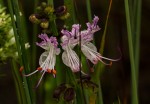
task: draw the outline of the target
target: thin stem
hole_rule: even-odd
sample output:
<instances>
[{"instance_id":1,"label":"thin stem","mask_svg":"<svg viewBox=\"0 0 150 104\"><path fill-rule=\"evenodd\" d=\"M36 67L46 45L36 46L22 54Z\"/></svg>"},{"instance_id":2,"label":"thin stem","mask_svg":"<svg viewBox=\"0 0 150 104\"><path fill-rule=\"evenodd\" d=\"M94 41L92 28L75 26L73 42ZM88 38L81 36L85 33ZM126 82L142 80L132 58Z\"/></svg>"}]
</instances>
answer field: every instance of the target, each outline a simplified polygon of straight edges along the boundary
<instances>
[{"instance_id":1,"label":"thin stem","mask_svg":"<svg viewBox=\"0 0 150 104\"><path fill-rule=\"evenodd\" d=\"M51 21L50 20L50 25L51 31L52 31L54 36L58 36L58 32L56 22L55 20ZM48 4L52 6L53 8L54 6L54 1L52 0L47 0Z\"/></svg>"},{"instance_id":2,"label":"thin stem","mask_svg":"<svg viewBox=\"0 0 150 104\"><path fill-rule=\"evenodd\" d=\"M80 84L81 84L81 86L79 86L79 87L81 87L81 88L79 88L80 89L81 96L83 100L82 100L82 103L84 103L87 104L86 100L85 91L83 87L83 82L82 82L82 66L81 63L82 63L82 56L81 56L82 54L81 54L81 34L79 38L79 45L80 47L78 47L78 53L79 53L79 69L80 69L80 74L79 74L79 77L80 77ZM79 16L77 15L77 12L78 12L78 8L77 8L77 5L75 0L73 0L73 3L74 3L74 9L75 10L74 13L76 13L76 17L78 21L80 23L81 21L80 21ZM78 87L78 86L77 86ZM78 100L79 100L79 99Z\"/></svg>"},{"instance_id":3,"label":"thin stem","mask_svg":"<svg viewBox=\"0 0 150 104\"><path fill-rule=\"evenodd\" d=\"M95 74L95 80L97 80L97 82L96 82L99 86L98 98L98 102L99 104L103 104L103 99L101 87L100 81L99 78L100 80L100 75L103 69L104 69L104 65L101 63L99 63L96 68L97 70L95 72L96 76ZM105 42L105 39L108 25L109 16L112 5L112 0L110 0L109 5L108 12L107 13L105 25L103 35L102 34L101 46L99 52L102 56L103 54Z\"/></svg>"},{"instance_id":4,"label":"thin stem","mask_svg":"<svg viewBox=\"0 0 150 104\"><path fill-rule=\"evenodd\" d=\"M52 0L47 0L48 5L54 6L52 5L54 5L54 1Z\"/></svg>"},{"instance_id":5,"label":"thin stem","mask_svg":"<svg viewBox=\"0 0 150 104\"><path fill-rule=\"evenodd\" d=\"M15 84L17 94L18 98L18 100L19 104L24 104L28 103L26 102L26 98L22 83L22 81L19 71L18 73L18 69L16 63L12 58L11 60L12 72Z\"/></svg>"},{"instance_id":6,"label":"thin stem","mask_svg":"<svg viewBox=\"0 0 150 104\"><path fill-rule=\"evenodd\" d=\"M137 13L136 18L136 27L135 34L136 32L135 46L135 64L137 71L136 75L137 73L137 79L138 81L138 76L139 64L140 50L140 32L141 28L140 30L141 22L141 4L142 6L141 2L142 4L141 0L138 0L137 3L137 8L136 15Z\"/></svg>"},{"instance_id":7,"label":"thin stem","mask_svg":"<svg viewBox=\"0 0 150 104\"><path fill-rule=\"evenodd\" d=\"M110 0L109 6L106 19L104 30L102 37L100 50L98 51L102 54L103 54L105 43L105 39L108 25L108 21L111 8L112 4L112 0Z\"/></svg>"},{"instance_id":8,"label":"thin stem","mask_svg":"<svg viewBox=\"0 0 150 104\"><path fill-rule=\"evenodd\" d=\"M77 22L76 18L75 9L74 0L64 0L64 4L67 8L67 10L70 15L70 17L69 18L65 20L65 25L66 23L68 27L72 27L72 23L73 24Z\"/></svg>"},{"instance_id":9,"label":"thin stem","mask_svg":"<svg viewBox=\"0 0 150 104\"><path fill-rule=\"evenodd\" d=\"M90 0L86 0L87 11L88 17L88 21L91 22L92 20L91 5Z\"/></svg>"},{"instance_id":10,"label":"thin stem","mask_svg":"<svg viewBox=\"0 0 150 104\"><path fill-rule=\"evenodd\" d=\"M21 59L20 60L21 65L23 65L26 70L28 67L28 65L26 63L29 61L26 61L25 50L23 38L22 40L21 37L20 38L22 28L20 24L21 24L20 15L19 7L18 6L18 2L15 0L8 0L8 5L12 21L14 32L16 43L18 52L18 56L19 55ZM31 100L30 93L28 88L28 84L25 77L23 77L24 84L25 88L26 99L28 104L31 104ZM16 21L14 18L14 13L16 17Z\"/></svg>"},{"instance_id":11,"label":"thin stem","mask_svg":"<svg viewBox=\"0 0 150 104\"><path fill-rule=\"evenodd\" d=\"M108 21L111 8L112 4L112 0L110 0L109 6L106 19L104 30L102 37L101 44L99 52L102 56L103 54L105 43L105 39L108 25ZM101 73L103 68L104 70L104 65L100 63L97 65L97 69L98 69L96 73L96 77L98 77L100 75L100 71Z\"/></svg>"},{"instance_id":12,"label":"thin stem","mask_svg":"<svg viewBox=\"0 0 150 104\"><path fill-rule=\"evenodd\" d=\"M137 86L137 82L136 69L134 57L133 45L132 38L132 32L131 27L130 14L128 0L124 0L125 4L125 8L126 18L127 28L128 36L129 50L130 55L131 69L132 84L132 104L138 104L138 99Z\"/></svg>"},{"instance_id":13,"label":"thin stem","mask_svg":"<svg viewBox=\"0 0 150 104\"><path fill-rule=\"evenodd\" d=\"M98 90L98 97L97 104L103 104L103 100L102 91L101 87L102 89L101 84L100 78L97 78Z\"/></svg>"},{"instance_id":14,"label":"thin stem","mask_svg":"<svg viewBox=\"0 0 150 104\"><path fill-rule=\"evenodd\" d=\"M52 31L54 36L58 36L58 34L56 22L55 20L54 20L50 22L51 31Z\"/></svg>"},{"instance_id":15,"label":"thin stem","mask_svg":"<svg viewBox=\"0 0 150 104\"><path fill-rule=\"evenodd\" d=\"M33 34L32 47L32 60L31 64L32 62L31 66L32 64L32 69L36 69L36 63L37 57L36 59L37 51L37 47L35 43L37 41L37 37L38 33L37 35L38 30L36 25L34 25L33 28ZM37 7L36 3L37 4L39 0L34 0L34 9L35 7L34 12L36 11L36 5Z\"/></svg>"}]
</instances>

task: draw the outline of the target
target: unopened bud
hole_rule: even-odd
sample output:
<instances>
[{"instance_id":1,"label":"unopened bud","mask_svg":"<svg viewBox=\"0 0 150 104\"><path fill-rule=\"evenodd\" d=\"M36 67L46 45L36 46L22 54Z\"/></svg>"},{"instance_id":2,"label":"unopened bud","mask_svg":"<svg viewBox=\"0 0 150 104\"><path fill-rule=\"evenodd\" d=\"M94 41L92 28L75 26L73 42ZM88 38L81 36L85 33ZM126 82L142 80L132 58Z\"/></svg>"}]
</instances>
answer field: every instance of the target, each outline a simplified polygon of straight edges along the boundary
<instances>
[{"instance_id":1,"label":"unopened bud","mask_svg":"<svg viewBox=\"0 0 150 104\"><path fill-rule=\"evenodd\" d=\"M41 11L42 10L41 6L39 6L35 9L38 11Z\"/></svg>"},{"instance_id":2,"label":"unopened bud","mask_svg":"<svg viewBox=\"0 0 150 104\"><path fill-rule=\"evenodd\" d=\"M48 28L49 24L49 22L48 21L44 21L40 23L40 26L45 29Z\"/></svg>"},{"instance_id":3,"label":"unopened bud","mask_svg":"<svg viewBox=\"0 0 150 104\"><path fill-rule=\"evenodd\" d=\"M47 6L44 10L44 11L46 14L50 14L54 12L54 8L51 6Z\"/></svg>"},{"instance_id":4,"label":"unopened bud","mask_svg":"<svg viewBox=\"0 0 150 104\"><path fill-rule=\"evenodd\" d=\"M67 13L63 15L59 17L59 18L63 20L67 19L70 15L71 14Z\"/></svg>"},{"instance_id":5,"label":"unopened bud","mask_svg":"<svg viewBox=\"0 0 150 104\"><path fill-rule=\"evenodd\" d=\"M30 14L29 20L34 23L39 24L40 22L40 20L35 16L37 15L33 14L31 16Z\"/></svg>"},{"instance_id":6,"label":"unopened bud","mask_svg":"<svg viewBox=\"0 0 150 104\"><path fill-rule=\"evenodd\" d=\"M53 97L54 98L59 99L60 95L65 91L66 87L65 83L64 83L60 85L54 90Z\"/></svg>"},{"instance_id":7,"label":"unopened bud","mask_svg":"<svg viewBox=\"0 0 150 104\"><path fill-rule=\"evenodd\" d=\"M67 88L67 89L64 94L64 99L68 102L72 101L75 97L75 92L73 88Z\"/></svg>"},{"instance_id":8,"label":"unopened bud","mask_svg":"<svg viewBox=\"0 0 150 104\"><path fill-rule=\"evenodd\" d=\"M66 6L62 6L58 7L55 11L56 15L61 16L67 13L67 9Z\"/></svg>"},{"instance_id":9,"label":"unopened bud","mask_svg":"<svg viewBox=\"0 0 150 104\"><path fill-rule=\"evenodd\" d=\"M47 6L46 2L43 2L42 1L41 6L45 8Z\"/></svg>"}]
</instances>

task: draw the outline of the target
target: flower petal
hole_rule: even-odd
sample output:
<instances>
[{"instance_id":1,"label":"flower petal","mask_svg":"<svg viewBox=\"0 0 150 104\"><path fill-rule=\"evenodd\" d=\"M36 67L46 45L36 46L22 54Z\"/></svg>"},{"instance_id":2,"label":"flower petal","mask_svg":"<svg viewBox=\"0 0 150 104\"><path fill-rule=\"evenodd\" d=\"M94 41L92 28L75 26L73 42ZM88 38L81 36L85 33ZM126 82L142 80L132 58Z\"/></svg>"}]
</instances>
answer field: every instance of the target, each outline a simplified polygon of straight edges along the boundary
<instances>
[{"instance_id":1,"label":"flower petal","mask_svg":"<svg viewBox=\"0 0 150 104\"><path fill-rule=\"evenodd\" d=\"M92 50L96 52L97 52L97 48L94 46L95 45L90 42L88 42L86 43L81 45L81 49L83 53L87 58L88 59L94 64L97 64L98 60L96 55L92 52L90 51Z\"/></svg>"},{"instance_id":2,"label":"flower petal","mask_svg":"<svg viewBox=\"0 0 150 104\"><path fill-rule=\"evenodd\" d=\"M65 50L62 54L62 60L65 65L69 67L70 67L69 58L68 60L67 52Z\"/></svg>"},{"instance_id":3,"label":"flower petal","mask_svg":"<svg viewBox=\"0 0 150 104\"><path fill-rule=\"evenodd\" d=\"M39 59L39 64L40 66L44 63L48 56L49 52L47 50L45 53L44 51L41 55Z\"/></svg>"},{"instance_id":4,"label":"flower petal","mask_svg":"<svg viewBox=\"0 0 150 104\"><path fill-rule=\"evenodd\" d=\"M79 58L75 52L75 50L74 52L71 48L70 50L64 51L62 55L62 59L64 64L69 67L70 67L73 72L78 72L80 68L79 65L80 65L79 62Z\"/></svg>"}]
</instances>

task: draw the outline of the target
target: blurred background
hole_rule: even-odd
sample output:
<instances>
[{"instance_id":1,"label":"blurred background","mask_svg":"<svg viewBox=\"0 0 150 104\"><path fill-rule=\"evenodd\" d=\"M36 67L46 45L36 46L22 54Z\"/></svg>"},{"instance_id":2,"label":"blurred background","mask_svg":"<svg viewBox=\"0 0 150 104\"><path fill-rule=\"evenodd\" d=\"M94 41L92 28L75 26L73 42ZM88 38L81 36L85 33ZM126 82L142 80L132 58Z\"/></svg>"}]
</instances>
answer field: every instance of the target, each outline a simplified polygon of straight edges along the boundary
<instances>
[{"instance_id":1,"label":"blurred background","mask_svg":"<svg viewBox=\"0 0 150 104\"><path fill-rule=\"evenodd\" d=\"M130 62L128 46L127 34L125 14L124 4L124 0L113 0L108 23L106 38L106 42L104 52L104 56L112 58L116 58L120 56L120 54L116 48L120 47L122 54L122 58L119 62L114 62L111 68L107 65L101 76L102 94L103 94L104 104L113 104L114 101L119 97L122 102L122 104L130 104L131 98L130 89L131 91L130 68ZM141 21L140 52L140 65L138 85L139 85L138 91L139 99L139 104L150 104L150 98L149 100L150 94L150 68L149 63L150 55L149 57L150 50L149 46L150 36L148 29L150 22L150 1L148 0L142 0L142 17ZM8 61L0 66L0 103L3 104L18 104L17 99L15 86L12 74L10 62ZM100 48L100 43L104 29L109 3L109 0L91 0L91 2L92 16L96 15L100 17L99 25L101 29L95 36L95 42L98 49ZM29 20L29 16L34 13L33 9L34 5L39 5L43 0L36 4L30 0L19 0L20 5L22 12L25 17L25 21L27 26L28 35L32 37L33 29L33 25ZM88 22L86 11L86 5L85 0L76 0L77 16L82 25L82 23L84 23ZM39 93L40 91L35 90L37 93L37 98L39 98L37 102L37 104L41 104L44 99L44 93L40 94ZM63 5L63 0L56 0L58 1L54 2L54 6L57 7ZM4 4L7 8L7 1L4 1ZM33 41L33 40L34 39L30 38L30 43ZM38 59L34 61L36 61L38 67ZM39 56L40 52L37 54L37 58Z\"/></svg>"}]
</instances>

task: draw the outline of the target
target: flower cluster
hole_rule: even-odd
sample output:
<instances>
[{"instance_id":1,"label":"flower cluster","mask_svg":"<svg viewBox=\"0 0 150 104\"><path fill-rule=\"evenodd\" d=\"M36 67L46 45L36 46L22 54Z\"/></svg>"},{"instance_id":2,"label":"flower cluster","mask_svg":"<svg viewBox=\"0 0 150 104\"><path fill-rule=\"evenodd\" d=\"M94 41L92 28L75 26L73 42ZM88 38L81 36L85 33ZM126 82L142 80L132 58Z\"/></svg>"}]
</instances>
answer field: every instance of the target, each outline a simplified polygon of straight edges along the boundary
<instances>
[{"instance_id":1,"label":"flower cluster","mask_svg":"<svg viewBox=\"0 0 150 104\"><path fill-rule=\"evenodd\" d=\"M29 19L32 23L39 24L42 29L43 32L46 33L50 33L52 31L50 27L51 24L52 26L52 22L53 22L57 19L63 20L67 19L70 15L67 11L66 7L65 6L61 6L55 9L54 8L53 6L46 4L48 3L42 2L41 5L36 8L37 10L37 12L33 14L30 15Z\"/></svg>"},{"instance_id":2,"label":"flower cluster","mask_svg":"<svg viewBox=\"0 0 150 104\"><path fill-rule=\"evenodd\" d=\"M78 72L82 69L80 69L80 65L83 66L80 63L79 57L78 56L74 50L73 50L76 45L80 46L82 52L88 60L89 59L93 64L97 64L99 60L100 61L105 64L107 65L111 65L111 62L112 61L117 61L118 59L116 60L104 57L99 53L98 54L97 49L95 46L92 42L94 33L100 30L100 28L97 24L99 19L96 15L91 23L87 22L87 29L85 30L80 31L81 26L80 24L76 24L72 25L72 29L73 30L69 31L65 29L62 29L61 32L63 35L61 38L61 42L60 44L63 50L64 50L62 54L62 60L65 65L69 67L72 71L73 72ZM56 55L59 55L60 51L60 50L58 47L58 43L56 37L51 36L50 38L46 35L48 34L42 34L38 36L43 40L41 43L37 43L35 44L39 46L44 49L45 49L45 52L41 54L39 61L39 63L40 67L36 70L33 72L24 76L29 76L39 71L43 72L42 73L42 75L37 85L37 87L40 83L43 76L46 72L51 73L52 73L55 78L56 72L56 71L54 67L56 62ZM103 61L103 59L108 60L110 61L108 64Z\"/></svg>"},{"instance_id":3,"label":"flower cluster","mask_svg":"<svg viewBox=\"0 0 150 104\"><path fill-rule=\"evenodd\" d=\"M106 65L111 65L111 61L117 61L118 59L116 60L104 57L98 52L97 53L97 49L94 44L90 42L91 40L92 42L94 33L100 30L100 28L97 24L99 19L97 16L95 16L92 22L93 23L89 23L89 22L85 25L87 25L87 29L82 31L80 31L81 25L77 24L74 24L71 31L66 30L62 30L61 32L63 35L61 39L62 41L61 45L64 51L62 55L62 59L65 65L66 65L71 68L72 71L74 72L78 72L80 70L79 63L79 58L73 49L76 45L80 46L82 52L86 57L88 59L94 64L97 64L99 60L100 61ZM109 64L105 63L102 59L109 60L110 62Z\"/></svg>"}]
</instances>

